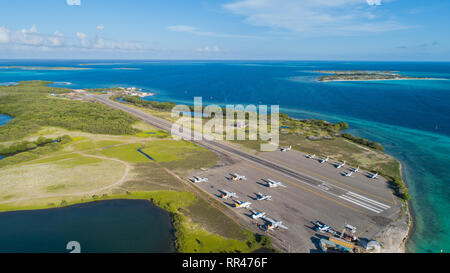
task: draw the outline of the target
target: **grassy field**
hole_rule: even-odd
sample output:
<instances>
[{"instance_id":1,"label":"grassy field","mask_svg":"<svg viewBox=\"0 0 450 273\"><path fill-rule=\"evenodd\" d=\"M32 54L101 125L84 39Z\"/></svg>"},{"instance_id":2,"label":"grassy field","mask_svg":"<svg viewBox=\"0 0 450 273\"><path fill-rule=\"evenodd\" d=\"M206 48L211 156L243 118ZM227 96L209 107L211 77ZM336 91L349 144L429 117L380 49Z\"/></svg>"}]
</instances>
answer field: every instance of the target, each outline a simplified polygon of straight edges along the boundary
<instances>
[{"instance_id":1,"label":"grassy field","mask_svg":"<svg viewBox=\"0 0 450 273\"><path fill-rule=\"evenodd\" d=\"M80 192L87 192L110 185L119 180L125 169L124 165L114 161L105 160L77 155L61 156L54 158L41 161L37 161L30 164L14 166L0 169L0 187L2 190L0 194L0 202L13 198L18 199L35 198L49 196L56 194L66 194Z\"/></svg>"},{"instance_id":2,"label":"grassy field","mask_svg":"<svg viewBox=\"0 0 450 273\"><path fill-rule=\"evenodd\" d=\"M71 134L72 142L64 145L60 150L47 153L18 164L0 168L0 190L0 212L5 211L42 209L62 207L73 204L113 199L142 199L151 200L154 204L171 212L177 228L177 241L178 251L185 252L248 252L259 248L268 242L245 230L222 213L220 210L194 195L188 188L165 169L185 171L195 168L212 167L219 159L216 154L189 142L171 140L162 134L156 135L158 130L138 123L134 128L147 132L156 131L156 134L125 136L117 136L93 134L77 131L70 131L55 127L45 127L35 133L28 135L26 139L36 139L40 136L57 136L63 134ZM152 161L137 151L141 147L157 161Z\"/></svg>"},{"instance_id":3,"label":"grassy field","mask_svg":"<svg viewBox=\"0 0 450 273\"><path fill-rule=\"evenodd\" d=\"M193 143L182 140L171 140L162 140L147 142L142 150L164 166L170 169L185 171L187 170L194 169L207 168L215 166L219 160L218 156L214 153Z\"/></svg>"}]
</instances>

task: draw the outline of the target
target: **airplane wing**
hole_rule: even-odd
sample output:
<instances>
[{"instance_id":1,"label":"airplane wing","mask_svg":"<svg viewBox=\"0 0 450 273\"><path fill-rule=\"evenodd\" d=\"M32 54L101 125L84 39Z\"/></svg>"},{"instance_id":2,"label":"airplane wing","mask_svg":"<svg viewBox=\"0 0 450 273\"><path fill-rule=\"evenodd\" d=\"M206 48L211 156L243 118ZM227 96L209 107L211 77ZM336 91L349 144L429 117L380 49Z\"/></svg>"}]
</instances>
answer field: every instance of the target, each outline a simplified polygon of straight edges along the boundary
<instances>
[{"instance_id":1,"label":"airplane wing","mask_svg":"<svg viewBox=\"0 0 450 273\"><path fill-rule=\"evenodd\" d=\"M272 224L277 222L272 219L268 217L264 216L262 217L261 218L266 221L271 223Z\"/></svg>"},{"instance_id":2,"label":"airplane wing","mask_svg":"<svg viewBox=\"0 0 450 273\"><path fill-rule=\"evenodd\" d=\"M230 194L231 193L225 190L220 190L221 192L227 195L228 195Z\"/></svg>"},{"instance_id":3,"label":"airplane wing","mask_svg":"<svg viewBox=\"0 0 450 273\"><path fill-rule=\"evenodd\" d=\"M288 227L282 224L279 224L278 226L284 229L288 229Z\"/></svg>"}]
</instances>

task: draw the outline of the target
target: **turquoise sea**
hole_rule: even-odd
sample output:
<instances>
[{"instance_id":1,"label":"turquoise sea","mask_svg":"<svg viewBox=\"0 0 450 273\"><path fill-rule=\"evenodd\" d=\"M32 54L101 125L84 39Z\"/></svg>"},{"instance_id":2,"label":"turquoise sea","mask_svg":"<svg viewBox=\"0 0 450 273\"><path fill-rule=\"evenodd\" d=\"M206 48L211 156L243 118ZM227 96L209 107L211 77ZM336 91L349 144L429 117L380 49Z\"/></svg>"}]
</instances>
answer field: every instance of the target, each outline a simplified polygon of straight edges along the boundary
<instances>
[{"instance_id":1,"label":"turquoise sea","mask_svg":"<svg viewBox=\"0 0 450 273\"><path fill-rule=\"evenodd\" d=\"M0 66L58 66L91 67L91 70L75 71L24 70L20 69L0 69L0 84L9 84L23 80L53 80L55 86L63 86L71 88L92 88L118 86L130 87L134 86L155 94L153 100L192 104L194 96L202 96L204 103L227 104L245 103L258 104L279 104L282 111L299 118L317 118L333 121L347 121L350 125L350 133L383 143L387 152L401 161L405 178L412 197L411 203L414 220L414 229L407 246L410 252L431 252L450 251L450 188L450 180L447 175L450 165L450 63L438 62L346 62L302 61L137 61L111 60L107 61L79 60L63 61L29 60L12 61L2 60ZM432 80L375 81L371 82L336 82L320 83L315 80L321 75L316 70L382 70L397 71L409 76L436 78ZM137 68L137 70L120 70L116 68Z\"/></svg>"}]
</instances>

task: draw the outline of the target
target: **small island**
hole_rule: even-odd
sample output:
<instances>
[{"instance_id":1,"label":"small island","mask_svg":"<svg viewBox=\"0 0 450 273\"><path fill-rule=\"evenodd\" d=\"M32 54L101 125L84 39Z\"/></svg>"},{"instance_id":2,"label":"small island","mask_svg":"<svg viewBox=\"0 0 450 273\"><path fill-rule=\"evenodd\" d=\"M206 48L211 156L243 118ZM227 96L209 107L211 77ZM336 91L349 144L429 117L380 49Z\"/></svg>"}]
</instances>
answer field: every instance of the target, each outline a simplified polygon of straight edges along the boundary
<instances>
[{"instance_id":1,"label":"small island","mask_svg":"<svg viewBox=\"0 0 450 273\"><path fill-rule=\"evenodd\" d=\"M0 69L13 69L32 70L59 70L64 71L83 70L89 70L92 68L87 68L69 67L52 67L34 66L0 66Z\"/></svg>"},{"instance_id":2,"label":"small island","mask_svg":"<svg viewBox=\"0 0 450 273\"><path fill-rule=\"evenodd\" d=\"M387 80L427 80L431 78L417 77L412 77L401 75L400 73L392 71L366 71L362 70L340 71L331 71L322 70L314 72L326 74L332 74L330 75L326 75L319 78L318 81L324 82L337 81L364 81Z\"/></svg>"}]
</instances>

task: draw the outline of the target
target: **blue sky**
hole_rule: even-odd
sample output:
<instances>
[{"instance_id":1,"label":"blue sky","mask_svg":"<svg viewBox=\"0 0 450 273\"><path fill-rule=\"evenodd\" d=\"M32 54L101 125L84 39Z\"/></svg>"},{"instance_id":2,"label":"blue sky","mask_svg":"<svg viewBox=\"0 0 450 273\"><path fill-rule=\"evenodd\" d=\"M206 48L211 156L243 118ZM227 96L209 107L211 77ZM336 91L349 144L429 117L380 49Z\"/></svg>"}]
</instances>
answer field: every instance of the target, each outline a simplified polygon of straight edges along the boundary
<instances>
[{"instance_id":1,"label":"blue sky","mask_svg":"<svg viewBox=\"0 0 450 273\"><path fill-rule=\"evenodd\" d=\"M166 0L162 1L126 0L15 0L0 2L0 58L29 58L140 59L281 59L304 60L412 60L450 61L450 1L442 0Z\"/></svg>"}]
</instances>

